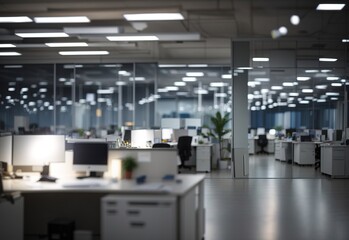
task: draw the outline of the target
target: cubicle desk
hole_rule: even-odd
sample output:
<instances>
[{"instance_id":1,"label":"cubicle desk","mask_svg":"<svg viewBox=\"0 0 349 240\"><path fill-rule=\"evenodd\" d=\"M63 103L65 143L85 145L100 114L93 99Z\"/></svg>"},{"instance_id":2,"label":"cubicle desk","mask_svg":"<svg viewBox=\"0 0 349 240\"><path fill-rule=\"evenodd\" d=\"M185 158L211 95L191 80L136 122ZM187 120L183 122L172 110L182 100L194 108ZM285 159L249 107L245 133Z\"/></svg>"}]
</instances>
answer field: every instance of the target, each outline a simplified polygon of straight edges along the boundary
<instances>
[{"instance_id":1,"label":"cubicle desk","mask_svg":"<svg viewBox=\"0 0 349 240\"><path fill-rule=\"evenodd\" d=\"M15 199L13 204L10 202L0 197L0 224L1 222L0 238L6 240L14 239L15 240L19 240L23 239L23 197L20 197Z\"/></svg>"},{"instance_id":2,"label":"cubicle desk","mask_svg":"<svg viewBox=\"0 0 349 240\"><path fill-rule=\"evenodd\" d=\"M294 149L294 162L300 165L314 165L315 163L315 142L293 142L294 146L293 145Z\"/></svg>"},{"instance_id":3,"label":"cubicle desk","mask_svg":"<svg viewBox=\"0 0 349 240\"><path fill-rule=\"evenodd\" d=\"M255 154L262 149L257 145L257 142L258 138L256 137L254 138L249 138L248 141L249 154ZM273 154L275 151L275 139L268 139L268 144L265 149L268 153Z\"/></svg>"},{"instance_id":4,"label":"cubicle desk","mask_svg":"<svg viewBox=\"0 0 349 240\"><path fill-rule=\"evenodd\" d=\"M334 178L337 177L349 177L349 147L345 145L336 145L322 144L321 147L321 173L323 173L329 175Z\"/></svg>"},{"instance_id":5,"label":"cubicle desk","mask_svg":"<svg viewBox=\"0 0 349 240\"><path fill-rule=\"evenodd\" d=\"M288 162L289 161L293 162L293 148L292 144L293 144L291 141L277 140L275 142L275 159Z\"/></svg>"},{"instance_id":6,"label":"cubicle desk","mask_svg":"<svg viewBox=\"0 0 349 240\"><path fill-rule=\"evenodd\" d=\"M204 184L203 186L204 175L181 175L175 178L181 181L179 184L173 181L161 183L162 188L159 188L160 182L149 182L142 185L138 185L133 181L125 180L98 187L63 187L60 182L55 183L35 182L20 180L8 180L4 181L4 186L5 192L20 191L24 197L24 233L27 235L47 234L47 223L56 218L75 219L76 229L90 230L95 235L101 235L101 199L110 194L127 198L144 198L151 197L160 201L165 198L171 197L174 199L175 215L165 217L170 218L177 224L177 230L173 239L184 240L201 239L204 235ZM142 220L147 221L153 216L149 215ZM117 239L125 239L125 236L116 236ZM148 239L145 234L143 239ZM115 225L116 230L119 226ZM158 228L162 228L161 224Z\"/></svg>"}]
</instances>

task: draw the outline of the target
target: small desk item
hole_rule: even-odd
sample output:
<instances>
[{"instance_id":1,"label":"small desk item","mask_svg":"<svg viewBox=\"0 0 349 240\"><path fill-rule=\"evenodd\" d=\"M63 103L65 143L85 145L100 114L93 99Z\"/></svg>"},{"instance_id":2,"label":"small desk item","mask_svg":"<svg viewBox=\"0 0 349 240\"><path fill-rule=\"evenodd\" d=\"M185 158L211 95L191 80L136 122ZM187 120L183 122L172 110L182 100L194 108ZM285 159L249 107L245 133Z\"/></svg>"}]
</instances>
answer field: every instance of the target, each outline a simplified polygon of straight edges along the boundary
<instances>
[{"instance_id":1,"label":"small desk item","mask_svg":"<svg viewBox=\"0 0 349 240\"><path fill-rule=\"evenodd\" d=\"M56 182L57 178L51 176L43 175L42 175L38 181L39 182Z\"/></svg>"}]
</instances>

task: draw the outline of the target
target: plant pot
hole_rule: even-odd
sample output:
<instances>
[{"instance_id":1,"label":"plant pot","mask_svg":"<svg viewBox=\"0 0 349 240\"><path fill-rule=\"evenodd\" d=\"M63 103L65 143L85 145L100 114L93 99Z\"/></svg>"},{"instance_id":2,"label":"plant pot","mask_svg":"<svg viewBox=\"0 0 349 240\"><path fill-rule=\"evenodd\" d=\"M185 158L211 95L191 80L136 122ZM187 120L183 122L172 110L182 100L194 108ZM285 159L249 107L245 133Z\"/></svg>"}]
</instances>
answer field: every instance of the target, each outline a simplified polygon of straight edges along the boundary
<instances>
[{"instance_id":1,"label":"plant pot","mask_svg":"<svg viewBox=\"0 0 349 240\"><path fill-rule=\"evenodd\" d=\"M219 168L220 170L224 170L228 169L228 161L224 160L219 160Z\"/></svg>"},{"instance_id":2,"label":"plant pot","mask_svg":"<svg viewBox=\"0 0 349 240\"><path fill-rule=\"evenodd\" d=\"M125 171L125 179L132 179L132 171Z\"/></svg>"}]
</instances>

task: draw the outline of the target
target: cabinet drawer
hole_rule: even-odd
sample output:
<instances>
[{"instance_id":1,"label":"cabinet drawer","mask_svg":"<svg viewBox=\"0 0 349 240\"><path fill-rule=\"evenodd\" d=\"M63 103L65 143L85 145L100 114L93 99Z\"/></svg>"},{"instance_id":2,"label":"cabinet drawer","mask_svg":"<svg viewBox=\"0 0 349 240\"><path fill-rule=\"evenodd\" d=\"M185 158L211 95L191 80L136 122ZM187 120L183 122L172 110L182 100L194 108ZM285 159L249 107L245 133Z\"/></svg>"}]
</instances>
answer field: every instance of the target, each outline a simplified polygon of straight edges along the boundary
<instances>
[{"instance_id":1,"label":"cabinet drawer","mask_svg":"<svg viewBox=\"0 0 349 240\"><path fill-rule=\"evenodd\" d=\"M211 153L211 148L209 147L197 147L196 152L196 158L199 159L210 159Z\"/></svg>"}]
</instances>

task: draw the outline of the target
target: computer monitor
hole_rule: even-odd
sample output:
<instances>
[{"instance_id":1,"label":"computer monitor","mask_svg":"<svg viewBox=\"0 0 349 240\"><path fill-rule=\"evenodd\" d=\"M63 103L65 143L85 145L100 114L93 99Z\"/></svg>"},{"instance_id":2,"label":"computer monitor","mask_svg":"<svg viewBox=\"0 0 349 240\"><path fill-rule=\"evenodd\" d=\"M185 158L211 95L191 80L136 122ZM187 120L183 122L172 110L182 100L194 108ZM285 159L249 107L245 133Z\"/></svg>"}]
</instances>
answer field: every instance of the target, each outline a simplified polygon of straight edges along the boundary
<instances>
[{"instance_id":1,"label":"computer monitor","mask_svg":"<svg viewBox=\"0 0 349 240\"><path fill-rule=\"evenodd\" d=\"M123 141L130 143L131 143L131 130L130 129L126 129L124 130Z\"/></svg>"},{"instance_id":2,"label":"computer monitor","mask_svg":"<svg viewBox=\"0 0 349 240\"><path fill-rule=\"evenodd\" d=\"M14 166L43 166L53 162L65 162L65 135L13 135L13 155L12 162Z\"/></svg>"},{"instance_id":3,"label":"computer monitor","mask_svg":"<svg viewBox=\"0 0 349 240\"><path fill-rule=\"evenodd\" d=\"M3 162L7 164L7 165L12 164L12 135L8 135L10 136L0 136L0 162Z\"/></svg>"},{"instance_id":4,"label":"computer monitor","mask_svg":"<svg viewBox=\"0 0 349 240\"><path fill-rule=\"evenodd\" d=\"M172 141L173 137L173 129L164 128L163 130L162 128L161 136L162 134L161 139L164 141Z\"/></svg>"},{"instance_id":5,"label":"computer monitor","mask_svg":"<svg viewBox=\"0 0 349 240\"><path fill-rule=\"evenodd\" d=\"M73 171L86 171L86 176L93 177L97 177L97 172L104 172L108 170L108 144L101 142L76 142L73 146Z\"/></svg>"},{"instance_id":6,"label":"computer monitor","mask_svg":"<svg viewBox=\"0 0 349 240\"><path fill-rule=\"evenodd\" d=\"M336 129L335 132L335 137L334 141L342 141L343 135L343 131L339 129Z\"/></svg>"}]
</instances>

